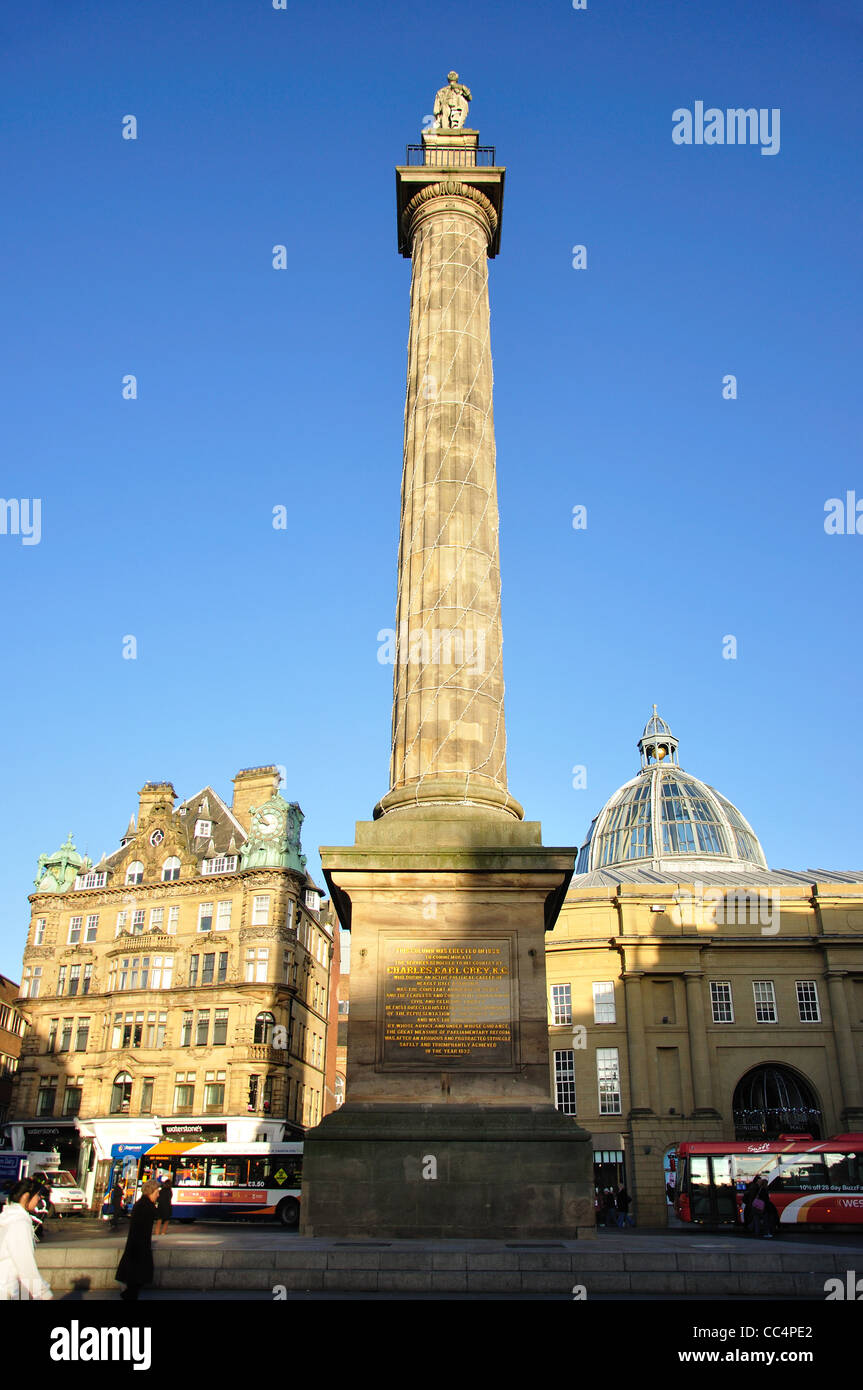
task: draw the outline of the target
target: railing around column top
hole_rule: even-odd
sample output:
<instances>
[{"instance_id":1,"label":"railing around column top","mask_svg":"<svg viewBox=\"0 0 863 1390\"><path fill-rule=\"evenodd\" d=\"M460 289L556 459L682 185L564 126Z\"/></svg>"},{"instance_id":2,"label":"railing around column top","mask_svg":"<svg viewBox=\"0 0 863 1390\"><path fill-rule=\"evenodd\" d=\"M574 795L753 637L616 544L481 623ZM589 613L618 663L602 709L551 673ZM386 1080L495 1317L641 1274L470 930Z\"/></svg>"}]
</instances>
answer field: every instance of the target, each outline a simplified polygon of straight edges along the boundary
<instances>
[{"instance_id":1,"label":"railing around column top","mask_svg":"<svg viewBox=\"0 0 863 1390\"><path fill-rule=\"evenodd\" d=\"M407 166L460 167L495 166L495 146L476 146L467 148L439 147L408 144L406 148L406 162Z\"/></svg>"}]
</instances>

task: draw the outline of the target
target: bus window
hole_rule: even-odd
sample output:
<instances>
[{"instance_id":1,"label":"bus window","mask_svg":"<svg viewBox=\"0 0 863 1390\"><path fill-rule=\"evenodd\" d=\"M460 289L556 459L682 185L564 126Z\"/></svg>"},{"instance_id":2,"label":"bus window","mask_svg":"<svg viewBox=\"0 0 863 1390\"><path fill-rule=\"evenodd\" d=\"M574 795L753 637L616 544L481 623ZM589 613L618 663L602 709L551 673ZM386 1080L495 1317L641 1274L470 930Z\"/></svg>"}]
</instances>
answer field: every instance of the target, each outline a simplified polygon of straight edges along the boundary
<instances>
[{"instance_id":1,"label":"bus window","mask_svg":"<svg viewBox=\"0 0 863 1390\"><path fill-rule=\"evenodd\" d=\"M753 1178L763 1172L764 1174L775 1161L775 1156L763 1154L759 1155L734 1155L733 1160L738 1192L742 1192Z\"/></svg>"},{"instance_id":2,"label":"bus window","mask_svg":"<svg viewBox=\"0 0 863 1390\"><path fill-rule=\"evenodd\" d=\"M247 1165L248 1160L241 1158L230 1157L226 1158L209 1158L208 1163L209 1172L208 1181L208 1186L212 1188L240 1187L246 1185Z\"/></svg>"},{"instance_id":3,"label":"bus window","mask_svg":"<svg viewBox=\"0 0 863 1390\"><path fill-rule=\"evenodd\" d=\"M734 1221L736 1217L736 1192L731 1155L717 1156L711 1158L715 1204L714 1217L721 1221Z\"/></svg>"},{"instance_id":4,"label":"bus window","mask_svg":"<svg viewBox=\"0 0 863 1390\"><path fill-rule=\"evenodd\" d=\"M691 1155L689 1162L689 1185L691 1220L711 1220L711 1199L709 1159L706 1155Z\"/></svg>"},{"instance_id":5,"label":"bus window","mask_svg":"<svg viewBox=\"0 0 863 1390\"><path fill-rule=\"evenodd\" d=\"M849 1191L855 1191L860 1187L863 1180L863 1155L849 1153L843 1154L827 1153L823 1155L827 1171L830 1188Z\"/></svg>"},{"instance_id":6,"label":"bus window","mask_svg":"<svg viewBox=\"0 0 863 1390\"><path fill-rule=\"evenodd\" d=\"M179 1187L198 1186L204 1186L204 1166L201 1162L185 1161L177 1164L175 1181L175 1185Z\"/></svg>"},{"instance_id":7,"label":"bus window","mask_svg":"<svg viewBox=\"0 0 863 1390\"><path fill-rule=\"evenodd\" d=\"M285 1155L275 1159L273 1167L273 1185L280 1188L297 1188L301 1186L302 1178L302 1158L298 1155Z\"/></svg>"},{"instance_id":8,"label":"bus window","mask_svg":"<svg viewBox=\"0 0 863 1390\"><path fill-rule=\"evenodd\" d=\"M264 1158L252 1158L249 1162L249 1171L248 1186L253 1187L265 1187L269 1185L273 1166L272 1158L266 1157Z\"/></svg>"},{"instance_id":9,"label":"bus window","mask_svg":"<svg viewBox=\"0 0 863 1390\"><path fill-rule=\"evenodd\" d=\"M770 1182L771 1191L802 1192L824 1190L828 1187L827 1171L820 1154L801 1154L796 1156L789 1162L780 1162L779 1172Z\"/></svg>"}]
</instances>

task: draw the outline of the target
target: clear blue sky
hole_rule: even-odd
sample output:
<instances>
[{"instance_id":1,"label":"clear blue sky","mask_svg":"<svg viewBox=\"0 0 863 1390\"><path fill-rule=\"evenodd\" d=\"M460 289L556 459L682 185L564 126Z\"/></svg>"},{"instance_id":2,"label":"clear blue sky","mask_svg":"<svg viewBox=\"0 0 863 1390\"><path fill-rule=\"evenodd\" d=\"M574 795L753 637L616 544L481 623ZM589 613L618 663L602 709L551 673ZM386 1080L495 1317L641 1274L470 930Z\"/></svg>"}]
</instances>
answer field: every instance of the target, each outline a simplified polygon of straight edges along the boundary
<instances>
[{"instance_id":1,"label":"clear blue sky","mask_svg":"<svg viewBox=\"0 0 863 1390\"><path fill-rule=\"evenodd\" d=\"M451 66L474 91L471 120L508 169L501 255L491 265L510 785L549 843L578 845L601 803L638 769L635 743L655 700L679 737L681 762L742 807L775 867L861 867L861 537L824 534L824 501L863 486L860 458L861 14L853 0L709 6L681 0L558 3L318 3L274 11L270 0L76 4L7 9L3 22L2 177L4 192L3 497L42 499L42 542L0 535L3 628L0 970L18 979L36 859L70 831L92 856L116 847L145 779L170 778L182 797L211 782L225 797L239 767L273 761L288 768L287 796L303 805L309 867L317 873L316 845L347 843L387 786L392 668L378 664L376 632L393 623L410 264L395 252L394 174ZM755 147L674 145L671 112L695 104L781 109L781 150L770 158ZM588 530L572 531L572 507L588 506ZM138 400L121 399L124 374L138 376ZM137 116L138 141L120 138L124 115ZM721 399L725 374L738 376L738 400ZM571 246L584 243L589 268L573 270ZM274 244L287 246L288 270L271 268ZM572 765L587 766L587 789L572 790ZM289 508L287 532L271 527L276 504ZM121 659L124 635L137 637L138 660ZM724 635L737 636L738 659L722 660Z\"/></svg>"}]
</instances>

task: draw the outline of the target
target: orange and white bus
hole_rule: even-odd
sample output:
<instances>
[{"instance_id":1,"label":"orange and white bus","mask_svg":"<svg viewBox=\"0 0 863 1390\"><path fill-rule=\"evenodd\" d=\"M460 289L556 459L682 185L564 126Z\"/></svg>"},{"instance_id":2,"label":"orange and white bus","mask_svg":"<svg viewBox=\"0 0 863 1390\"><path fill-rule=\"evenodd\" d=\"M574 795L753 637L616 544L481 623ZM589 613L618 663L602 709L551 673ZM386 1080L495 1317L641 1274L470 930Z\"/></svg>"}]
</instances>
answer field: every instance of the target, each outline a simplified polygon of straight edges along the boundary
<instances>
[{"instance_id":1,"label":"orange and white bus","mask_svg":"<svg viewBox=\"0 0 863 1390\"><path fill-rule=\"evenodd\" d=\"M674 1205L675 1214L683 1221L709 1226L744 1224L743 1193L754 1177L766 1178L771 1202L776 1211L779 1225L863 1224L863 1133L849 1133L818 1141L807 1135L781 1135L772 1141L708 1142L685 1142L678 1145L678 1179Z\"/></svg>"},{"instance_id":2,"label":"orange and white bus","mask_svg":"<svg viewBox=\"0 0 863 1390\"><path fill-rule=\"evenodd\" d=\"M137 1197L144 1182L152 1178L173 1183L171 1218L180 1220L223 1219L227 1216L274 1218L286 1227L295 1227L299 1222L303 1147L302 1142L254 1142L243 1145L222 1143L198 1144L164 1141L150 1148L141 1156L138 1167Z\"/></svg>"}]
</instances>

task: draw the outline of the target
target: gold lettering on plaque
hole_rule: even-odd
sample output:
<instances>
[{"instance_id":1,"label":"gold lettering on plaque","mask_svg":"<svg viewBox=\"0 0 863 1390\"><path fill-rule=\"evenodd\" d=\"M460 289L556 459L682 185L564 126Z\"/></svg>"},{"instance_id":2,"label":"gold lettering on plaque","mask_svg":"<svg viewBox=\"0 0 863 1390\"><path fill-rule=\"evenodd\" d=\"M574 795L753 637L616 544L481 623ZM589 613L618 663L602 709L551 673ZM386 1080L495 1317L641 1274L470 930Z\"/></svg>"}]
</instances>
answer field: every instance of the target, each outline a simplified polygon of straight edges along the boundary
<instances>
[{"instance_id":1,"label":"gold lettering on plaque","mask_svg":"<svg viewBox=\"0 0 863 1390\"><path fill-rule=\"evenodd\" d=\"M513 1048L510 941L503 940L474 945L466 943L385 943L384 1064L446 1065L513 1066Z\"/></svg>"}]
</instances>

